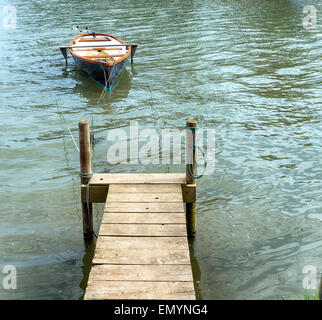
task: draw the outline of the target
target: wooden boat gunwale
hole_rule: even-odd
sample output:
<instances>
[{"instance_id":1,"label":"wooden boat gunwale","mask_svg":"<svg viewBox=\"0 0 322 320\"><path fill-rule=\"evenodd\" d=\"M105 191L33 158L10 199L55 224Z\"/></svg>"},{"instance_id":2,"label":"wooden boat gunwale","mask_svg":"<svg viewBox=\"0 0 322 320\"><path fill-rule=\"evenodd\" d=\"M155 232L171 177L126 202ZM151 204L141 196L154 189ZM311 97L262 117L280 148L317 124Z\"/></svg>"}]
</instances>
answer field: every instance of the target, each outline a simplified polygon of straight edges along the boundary
<instances>
[{"instance_id":1,"label":"wooden boat gunwale","mask_svg":"<svg viewBox=\"0 0 322 320\"><path fill-rule=\"evenodd\" d=\"M76 45L76 41L80 38L93 35L92 33L89 33L85 34L81 34L74 38L72 42L68 45L72 48L69 49L70 54L78 59L82 60L86 62L96 64L103 65L109 67L110 67L121 62L129 57L131 53L131 46L126 46L126 48L127 52L123 55L122 56L117 58L114 62L108 62L101 60L102 61L93 60L97 57L91 57L90 55L91 58L78 55L77 52L79 50L73 50L72 46ZM99 36L107 36L117 41L121 44L126 45L126 43L118 38L110 34L106 33L97 33L94 35ZM99 57L98 55L97 59L101 59L104 58L104 57ZM112 55L107 55L105 58L110 57ZM97 48L94 44L93 49ZM117 46L117 44L113 44L113 46ZM89 46L88 51L91 51ZM107 38L106 41L110 41Z\"/></svg>"}]
</instances>

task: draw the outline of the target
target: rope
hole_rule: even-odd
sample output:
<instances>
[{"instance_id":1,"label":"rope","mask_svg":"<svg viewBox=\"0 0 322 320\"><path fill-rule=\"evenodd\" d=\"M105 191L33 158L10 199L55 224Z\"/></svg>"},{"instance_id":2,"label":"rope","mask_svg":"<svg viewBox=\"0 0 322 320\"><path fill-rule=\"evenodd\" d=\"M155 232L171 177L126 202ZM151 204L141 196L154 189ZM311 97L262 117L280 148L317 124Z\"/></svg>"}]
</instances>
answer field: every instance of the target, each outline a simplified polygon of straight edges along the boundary
<instances>
[{"instance_id":1,"label":"rope","mask_svg":"<svg viewBox=\"0 0 322 320\"><path fill-rule=\"evenodd\" d=\"M93 174L92 172L88 173L84 173L80 172L79 175L81 179L89 179L86 186L86 200L87 212L90 222L91 231L97 239L98 237L93 228L93 222L92 224L93 219L92 218L92 214L89 208L89 187L91 179Z\"/></svg>"},{"instance_id":2,"label":"rope","mask_svg":"<svg viewBox=\"0 0 322 320\"><path fill-rule=\"evenodd\" d=\"M60 111L59 104L56 98L56 105L60 119L62 120L67 128L67 130L69 133L78 152L80 152L79 149L79 148L70 130L70 129L67 124L63 113Z\"/></svg>"},{"instance_id":3,"label":"rope","mask_svg":"<svg viewBox=\"0 0 322 320\"><path fill-rule=\"evenodd\" d=\"M115 59L108 79L106 79L106 75L103 63L102 61L101 65L102 69L103 69L105 85L98 101L97 103L98 105L101 100L101 99L105 97L106 93L107 85L112 75L114 69L115 63Z\"/></svg>"},{"instance_id":4,"label":"rope","mask_svg":"<svg viewBox=\"0 0 322 320\"><path fill-rule=\"evenodd\" d=\"M191 152L190 151L190 156L188 160L188 174L191 179L198 179L202 177L206 169L207 165L207 163L205 155L202 149L199 145L196 145L195 140L196 139L193 139L194 141ZM196 169L196 173L194 173L193 162L193 154L194 152L198 147L201 152L204 160L204 168L203 172L199 175L197 175L197 167ZM194 133L195 130L199 128L197 127L190 127L186 126L185 129L190 129Z\"/></svg>"},{"instance_id":5,"label":"rope","mask_svg":"<svg viewBox=\"0 0 322 320\"><path fill-rule=\"evenodd\" d=\"M80 152L79 148L70 130L68 126L67 129L69 133L71 136L76 148L78 151L79 152Z\"/></svg>"},{"instance_id":6,"label":"rope","mask_svg":"<svg viewBox=\"0 0 322 320\"><path fill-rule=\"evenodd\" d=\"M79 175L81 179L89 179L90 180L93 174L92 172L88 173L81 173L80 171Z\"/></svg>"}]
</instances>

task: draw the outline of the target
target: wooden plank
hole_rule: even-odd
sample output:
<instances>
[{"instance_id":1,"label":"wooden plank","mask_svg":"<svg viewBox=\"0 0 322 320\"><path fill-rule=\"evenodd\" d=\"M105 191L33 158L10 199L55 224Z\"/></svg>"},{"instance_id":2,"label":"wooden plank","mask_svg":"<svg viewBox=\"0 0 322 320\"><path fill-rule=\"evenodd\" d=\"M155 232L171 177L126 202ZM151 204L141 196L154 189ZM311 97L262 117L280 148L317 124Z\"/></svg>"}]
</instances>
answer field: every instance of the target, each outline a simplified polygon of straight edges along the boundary
<instances>
[{"instance_id":1,"label":"wooden plank","mask_svg":"<svg viewBox=\"0 0 322 320\"><path fill-rule=\"evenodd\" d=\"M92 266L90 273L90 281L103 281L107 280L124 281L189 281L193 281L191 268L190 264L186 265L96 265Z\"/></svg>"},{"instance_id":2,"label":"wooden plank","mask_svg":"<svg viewBox=\"0 0 322 320\"><path fill-rule=\"evenodd\" d=\"M193 282L148 282L144 281L140 282L126 281L90 281L87 288L84 299L132 299L145 299L168 300L172 299L179 300L195 300L195 295Z\"/></svg>"},{"instance_id":3,"label":"wooden plank","mask_svg":"<svg viewBox=\"0 0 322 320\"><path fill-rule=\"evenodd\" d=\"M171 224L182 223L186 223L185 212L178 213L174 212L158 213L132 212L132 213L109 212L104 214L102 219L102 223L140 223L140 224L144 223L148 224L161 223L165 224L169 223Z\"/></svg>"},{"instance_id":4,"label":"wooden plank","mask_svg":"<svg viewBox=\"0 0 322 320\"><path fill-rule=\"evenodd\" d=\"M124 44L118 43L120 44L112 44L94 45L81 45L63 46L59 47L65 49L70 49L72 50L76 48L93 48L93 47L97 48L114 47L116 46L121 47L131 47L131 45L129 44Z\"/></svg>"},{"instance_id":5,"label":"wooden plank","mask_svg":"<svg viewBox=\"0 0 322 320\"><path fill-rule=\"evenodd\" d=\"M196 184L186 184L182 185L182 188L183 202L188 203L195 203L196 201Z\"/></svg>"},{"instance_id":6,"label":"wooden plank","mask_svg":"<svg viewBox=\"0 0 322 320\"><path fill-rule=\"evenodd\" d=\"M106 202L105 209L104 207L104 212L183 212L184 210L183 203L174 202L172 203L130 203Z\"/></svg>"},{"instance_id":7,"label":"wooden plank","mask_svg":"<svg viewBox=\"0 0 322 320\"><path fill-rule=\"evenodd\" d=\"M158 265L165 264L171 264L175 265L180 264L190 264L190 259L189 250L185 249L184 250L174 249L155 250L141 249L134 249L132 247L125 249L108 249L96 248L92 264L123 264L132 265L143 264L150 265L154 264Z\"/></svg>"},{"instance_id":8,"label":"wooden plank","mask_svg":"<svg viewBox=\"0 0 322 320\"><path fill-rule=\"evenodd\" d=\"M109 38L82 38L77 41L79 42L91 42L95 41L93 42L98 41L111 41L111 39Z\"/></svg>"},{"instance_id":9,"label":"wooden plank","mask_svg":"<svg viewBox=\"0 0 322 320\"><path fill-rule=\"evenodd\" d=\"M92 177L90 187L109 187L105 204L103 217L99 232L86 291L84 299L195 299L195 295L187 236L186 216L183 204L184 196L191 199L195 192L195 187L183 190L185 183L185 174L97 174ZM99 199L103 197L104 190L100 189Z\"/></svg>"},{"instance_id":10,"label":"wooden plank","mask_svg":"<svg viewBox=\"0 0 322 320\"><path fill-rule=\"evenodd\" d=\"M90 186L88 189L88 197L89 203L105 203L106 201L107 194L109 189L109 185L102 185L98 186ZM82 185L81 188L81 199L83 203L86 203L86 185Z\"/></svg>"},{"instance_id":11,"label":"wooden plank","mask_svg":"<svg viewBox=\"0 0 322 320\"><path fill-rule=\"evenodd\" d=\"M178 193L182 192L181 187L179 184L111 184L110 187L110 192L117 193Z\"/></svg>"},{"instance_id":12,"label":"wooden plank","mask_svg":"<svg viewBox=\"0 0 322 320\"><path fill-rule=\"evenodd\" d=\"M152 193L161 193L179 192L176 190L182 190L183 197L183 201L192 203L196 201L196 186L192 185L182 184L181 186L177 184L135 184L131 185L127 184L118 184L108 185L110 184L94 185L90 184L89 189L89 203L105 203L108 189L116 193L138 193L136 192L145 193L143 192ZM86 185L81 185L82 195L82 202L86 202L86 196L85 198L86 190Z\"/></svg>"},{"instance_id":13,"label":"wooden plank","mask_svg":"<svg viewBox=\"0 0 322 320\"><path fill-rule=\"evenodd\" d=\"M139 174L131 173L132 174L126 173L119 173L115 174L111 173L103 173L99 174L93 174L91 181L91 185L95 185L118 184L132 184L149 183L154 184L152 183L163 184L184 184L186 176L182 173L143 173Z\"/></svg>"},{"instance_id":14,"label":"wooden plank","mask_svg":"<svg viewBox=\"0 0 322 320\"><path fill-rule=\"evenodd\" d=\"M73 48L70 50L77 51L94 51L111 50L121 50L124 48L122 47L106 47L102 46L104 47L99 47L83 48Z\"/></svg>"},{"instance_id":15,"label":"wooden plank","mask_svg":"<svg viewBox=\"0 0 322 320\"><path fill-rule=\"evenodd\" d=\"M112 224L101 224L99 231L99 235L106 236L137 236L135 237L144 236L151 236L155 237L168 236L179 237L183 236L187 236L186 228L186 224L118 224L114 223Z\"/></svg>"},{"instance_id":16,"label":"wooden plank","mask_svg":"<svg viewBox=\"0 0 322 320\"><path fill-rule=\"evenodd\" d=\"M122 249L130 249L137 250L141 249L150 250L160 250L161 248L164 250L170 250L174 249L181 250L187 250L188 246L188 242L186 237L128 237L106 236L99 236L96 244L96 248L121 250Z\"/></svg>"},{"instance_id":17,"label":"wooden plank","mask_svg":"<svg viewBox=\"0 0 322 320\"><path fill-rule=\"evenodd\" d=\"M110 58L119 57L123 57L126 53L122 54L115 54L111 55L111 54L106 55L102 54L94 55L83 55L80 57L92 59L100 58L98 59L105 58Z\"/></svg>"},{"instance_id":18,"label":"wooden plank","mask_svg":"<svg viewBox=\"0 0 322 320\"><path fill-rule=\"evenodd\" d=\"M107 200L109 202L133 202L131 203L139 202L143 203L158 202L181 202L183 201L182 192L178 193L123 193L115 193L111 191L108 193Z\"/></svg>"}]
</instances>

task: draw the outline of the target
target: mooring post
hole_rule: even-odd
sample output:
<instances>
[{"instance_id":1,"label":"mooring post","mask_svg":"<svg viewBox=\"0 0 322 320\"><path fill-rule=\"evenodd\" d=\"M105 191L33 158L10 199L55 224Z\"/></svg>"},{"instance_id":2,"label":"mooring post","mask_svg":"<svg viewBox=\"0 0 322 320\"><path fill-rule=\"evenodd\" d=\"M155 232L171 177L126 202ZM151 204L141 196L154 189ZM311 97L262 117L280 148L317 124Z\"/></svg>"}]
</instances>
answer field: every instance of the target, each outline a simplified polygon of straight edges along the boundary
<instances>
[{"instance_id":1,"label":"mooring post","mask_svg":"<svg viewBox=\"0 0 322 320\"><path fill-rule=\"evenodd\" d=\"M79 129L79 140L80 162L80 169L81 185L87 185L90 179L92 174L91 169L91 160L90 145L89 124L88 120L81 120L78 125ZM86 194L84 196L84 192L82 192L82 207L83 227L83 231L84 239L91 239L93 236L93 222L92 207L92 203L87 203Z\"/></svg>"},{"instance_id":2,"label":"mooring post","mask_svg":"<svg viewBox=\"0 0 322 320\"><path fill-rule=\"evenodd\" d=\"M195 179L197 166L196 159L196 137L197 121L193 120L188 120L186 123L186 180L187 184L192 184L196 185L196 177ZM196 202L188 203L187 201L186 206L186 210L187 230L189 236L196 234Z\"/></svg>"}]
</instances>

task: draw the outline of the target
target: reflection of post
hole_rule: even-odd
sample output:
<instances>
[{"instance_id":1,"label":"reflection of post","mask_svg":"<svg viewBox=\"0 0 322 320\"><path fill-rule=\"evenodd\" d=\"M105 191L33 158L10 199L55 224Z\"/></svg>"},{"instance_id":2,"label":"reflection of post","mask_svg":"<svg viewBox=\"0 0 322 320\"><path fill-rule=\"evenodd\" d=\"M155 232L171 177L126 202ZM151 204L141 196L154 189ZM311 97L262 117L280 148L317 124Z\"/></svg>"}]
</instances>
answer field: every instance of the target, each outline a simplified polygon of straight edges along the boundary
<instances>
[{"instance_id":1,"label":"reflection of post","mask_svg":"<svg viewBox=\"0 0 322 320\"><path fill-rule=\"evenodd\" d=\"M91 164L90 143L89 128L89 124L87 120L83 120L79 122L79 139L80 161L80 169L81 185L87 185L90 179L91 175ZM87 203L85 198L84 200L84 195L82 192L82 207L83 225L83 229L84 239L91 239L93 236L92 228L93 224L92 207L92 203Z\"/></svg>"},{"instance_id":2,"label":"reflection of post","mask_svg":"<svg viewBox=\"0 0 322 320\"><path fill-rule=\"evenodd\" d=\"M200 288L201 275L201 271L198 260L197 259L195 255L194 245L195 237L191 237L190 239L189 237L189 243L190 253L191 265L193 276L194 286L197 300L202 300L202 296Z\"/></svg>"},{"instance_id":3,"label":"reflection of post","mask_svg":"<svg viewBox=\"0 0 322 320\"><path fill-rule=\"evenodd\" d=\"M196 141L196 132L197 122L194 120L188 120L186 123L186 164L186 180L187 184L196 184L196 180L195 178L197 165L196 160L196 147L195 149ZM196 202L191 203L186 203L186 215L187 227L188 235L194 235L196 232Z\"/></svg>"},{"instance_id":4,"label":"reflection of post","mask_svg":"<svg viewBox=\"0 0 322 320\"><path fill-rule=\"evenodd\" d=\"M91 268L91 264L94 256L95 245L95 241L84 240L85 244L85 253L82 260L83 264L82 273L83 273L83 277L79 285L80 289L81 288L83 292L82 298L81 296L80 299L84 299L84 296Z\"/></svg>"}]
</instances>

